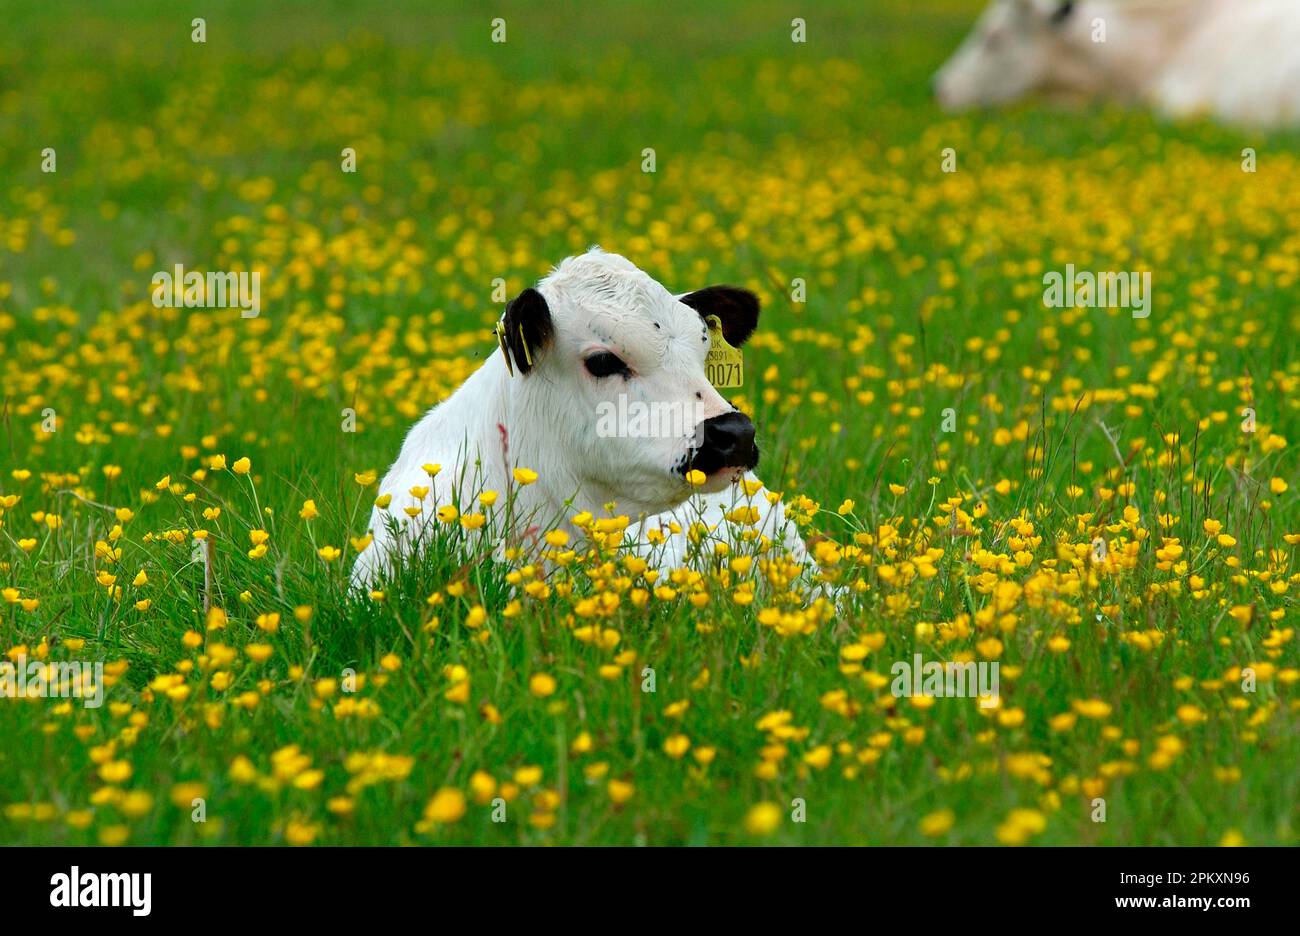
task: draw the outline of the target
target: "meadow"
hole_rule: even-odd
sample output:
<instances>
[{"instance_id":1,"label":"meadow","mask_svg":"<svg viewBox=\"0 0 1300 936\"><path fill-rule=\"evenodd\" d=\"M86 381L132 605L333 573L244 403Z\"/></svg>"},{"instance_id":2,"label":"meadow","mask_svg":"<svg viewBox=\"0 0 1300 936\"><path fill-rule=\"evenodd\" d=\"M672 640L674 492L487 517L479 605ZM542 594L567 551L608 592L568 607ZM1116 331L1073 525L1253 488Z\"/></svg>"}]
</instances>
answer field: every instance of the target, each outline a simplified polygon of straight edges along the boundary
<instances>
[{"instance_id":1,"label":"meadow","mask_svg":"<svg viewBox=\"0 0 1300 936\"><path fill-rule=\"evenodd\" d=\"M1300 809L1300 660L1296 646L1300 388L1300 136L1165 122L1145 112L1092 105L947 116L934 107L927 82L981 6L968 0L823 2L799 14L776 2L615 4L207 3L205 42L192 42L191 14L161 2L106 0L91 7L15 4L0 42L0 652L13 661L103 663L104 701L0 697L0 842L8 844L1296 844ZM659 577L617 544L621 513L584 519L592 536L498 563L460 548L473 528L498 522L508 491L443 513L435 550L374 594L348 593L347 574L404 431L493 353L499 279L512 295L592 243L622 254L677 292L725 281L755 289L765 308L734 400L758 425L762 479L799 520L826 582L805 582L744 523L702 532L690 565ZM262 311L155 307L150 277L174 268L260 272ZM1045 307L1044 274L1066 268L1151 272L1152 309ZM999 664L999 699L896 697L890 668L915 659ZM807 18L807 42L791 41L794 14Z\"/></svg>"}]
</instances>

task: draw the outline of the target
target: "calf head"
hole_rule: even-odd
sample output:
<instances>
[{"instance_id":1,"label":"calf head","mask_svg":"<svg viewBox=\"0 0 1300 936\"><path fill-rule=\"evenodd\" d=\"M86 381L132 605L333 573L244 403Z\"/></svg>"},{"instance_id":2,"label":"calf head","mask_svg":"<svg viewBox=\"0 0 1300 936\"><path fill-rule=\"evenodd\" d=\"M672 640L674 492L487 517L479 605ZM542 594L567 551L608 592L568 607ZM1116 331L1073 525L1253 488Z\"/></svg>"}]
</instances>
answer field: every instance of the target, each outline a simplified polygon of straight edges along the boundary
<instances>
[{"instance_id":1,"label":"calf head","mask_svg":"<svg viewBox=\"0 0 1300 936\"><path fill-rule=\"evenodd\" d=\"M1072 72L1080 49L1087 49L1087 34L1076 27L1081 20L1075 0L995 0L980 17L971 33L935 76L934 87L940 105L952 110L1010 102L1034 91L1048 88L1068 67Z\"/></svg>"},{"instance_id":2,"label":"calf head","mask_svg":"<svg viewBox=\"0 0 1300 936\"><path fill-rule=\"evenodd\" d=\"M693 490L718 491L737 480L759 460L752 422L719 394L706 378L705 361L711 343L710 321L715 317L727 342L738 348L756 327L760 304L752 293L732 286L713 286L676 296L620 255L595 250L565 260L535 288L526 289L508 305L501 322L502 352L510 369L511 445L520 462L552 473L552 492L589 509L614 499L625 513L658 513L680 504ZM685 475L694 468L707 476L701 488L691 487Z\"/></svg>"}]
</instances>

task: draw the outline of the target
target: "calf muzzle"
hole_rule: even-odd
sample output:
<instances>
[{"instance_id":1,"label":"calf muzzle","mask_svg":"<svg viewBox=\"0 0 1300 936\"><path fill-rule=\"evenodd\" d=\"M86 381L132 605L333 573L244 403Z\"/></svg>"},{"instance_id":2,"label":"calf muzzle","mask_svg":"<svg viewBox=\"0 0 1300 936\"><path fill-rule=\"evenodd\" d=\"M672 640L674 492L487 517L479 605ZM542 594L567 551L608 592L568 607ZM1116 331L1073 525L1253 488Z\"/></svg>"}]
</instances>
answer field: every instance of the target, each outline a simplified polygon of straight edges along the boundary
<instances>
[{"instance_id":1,"label":"calf muzzle","mask_svg":"<svg viewBox=\"0 0 1300 936\"><path fill-rule=\"evenodd\" d=\"M755 428L751 420L742 413L734 411L707 419L703 424L699 445L693 454L686 468L698 470L709 475L726 468L753 469L758 463L758 450L755 444Z\"/></svg>"}]
</instances>

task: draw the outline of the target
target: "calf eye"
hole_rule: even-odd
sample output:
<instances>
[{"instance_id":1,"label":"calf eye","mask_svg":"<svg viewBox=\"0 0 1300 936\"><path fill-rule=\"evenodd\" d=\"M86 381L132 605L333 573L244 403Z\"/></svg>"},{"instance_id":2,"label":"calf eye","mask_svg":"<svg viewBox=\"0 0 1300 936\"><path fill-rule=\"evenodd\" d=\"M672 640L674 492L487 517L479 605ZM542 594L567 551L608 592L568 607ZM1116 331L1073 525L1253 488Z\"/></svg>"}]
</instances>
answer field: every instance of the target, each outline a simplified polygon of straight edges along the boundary
<instances>
[{"instance_id":1,"label":"calf eye","mask_svg":"<svg viewBox=\"0 0 1300 936\"><path fill-rule=\"evenodd\" d=\"M598 378L602 378L616 374L626 377L630 377L630 370L624 361L611 352L598 352L585 359L584 363L589 373Z\"/></svg>"}]
</instances>

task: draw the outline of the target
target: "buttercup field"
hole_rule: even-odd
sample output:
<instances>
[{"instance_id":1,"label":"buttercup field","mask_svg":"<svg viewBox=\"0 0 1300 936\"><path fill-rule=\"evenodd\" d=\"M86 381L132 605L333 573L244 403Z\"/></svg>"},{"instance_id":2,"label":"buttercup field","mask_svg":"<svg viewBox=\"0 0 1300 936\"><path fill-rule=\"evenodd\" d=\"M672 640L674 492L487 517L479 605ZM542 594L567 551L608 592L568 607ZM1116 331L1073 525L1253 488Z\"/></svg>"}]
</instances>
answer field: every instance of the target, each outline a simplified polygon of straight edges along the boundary
<instances>
[{"instance_id":1,"label":"buttercup field","mask_svg":"<svg viewBox=\"0 0 1300 936\"><path fill-rule=\"evenodd\" d=\"M0 659L0 843L95 845L631 844L1296 845L1300 831L1300 652L1296 644L1300 396L1300 135L1095 102L945 114L930 83L985 4L971 0L633 5L213 2L193 10L151 0L107 0L91 6L7 4L0 56ZM717 391L752 420L762 459L720 523L683 522L688 555L661 568L662 543L626 543L639 518L617 501L516 527L514 509L542 467L512 463L505 485L450 502L451 466L429 463L416 493L380 485L409 428L501 350L494 329L508 300L593 244L625 257L676 295L724 282L755 292L763 312L743 351L743 385ZM375 505L430 525L429 547L390 578L349 588ZM804 566L756 519L778 496L809 553ZM610 435L637 435L620 409Z\"/></svg>"}]
</instances>

